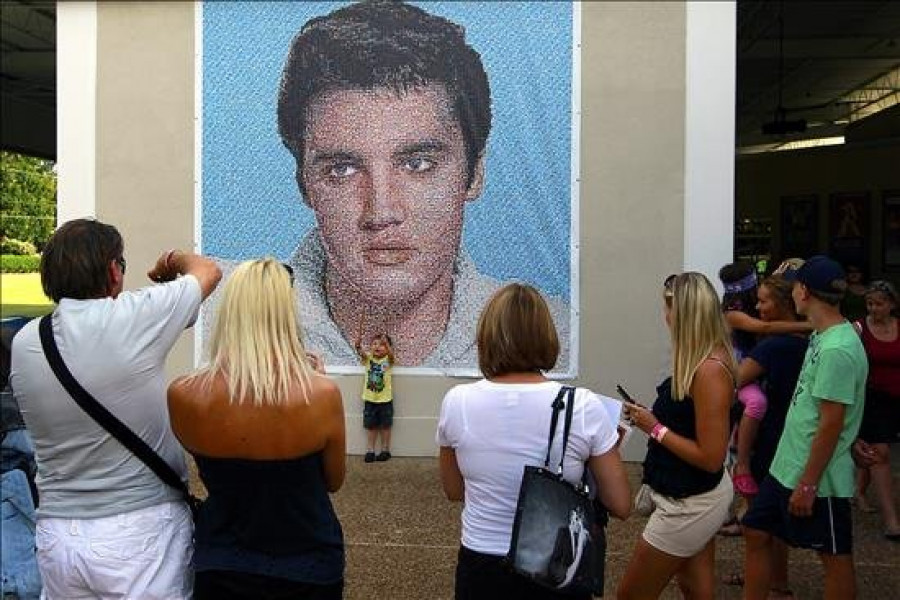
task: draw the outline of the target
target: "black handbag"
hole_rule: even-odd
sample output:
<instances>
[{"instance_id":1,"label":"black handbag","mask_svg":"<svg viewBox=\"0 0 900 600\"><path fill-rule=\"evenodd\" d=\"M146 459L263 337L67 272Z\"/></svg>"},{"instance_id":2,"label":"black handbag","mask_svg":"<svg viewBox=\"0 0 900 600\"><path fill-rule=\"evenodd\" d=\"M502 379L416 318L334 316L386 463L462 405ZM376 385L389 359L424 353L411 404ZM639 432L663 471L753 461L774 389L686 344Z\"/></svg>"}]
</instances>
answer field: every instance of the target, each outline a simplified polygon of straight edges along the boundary
<instances>
[{"instance_id":1,"label":"black handbag","mask_svg":"<svg viewBox=\"0 0 900 600\"><path fill-rule=\"evenodd\" d=\"M175 470L153 450L150 446L95 399L74 377L61 357L52 330L52 314L43 316L39 323L39 334L43 350L50 366L59 381L79 406L103 428L154 472L163 482L181 492L195 518L202 501L191 494L187 486Z\"/></svg>"},{"instance_id":2,"label":"black handbag","mask_svg":"<svg viewBox=\"0 0 900 600\"><path fill-rule=\"evenodd\" d=\"M563 461L570 431L574 405L574 388L563 386L552 405L552 416L547 451L543 466L525 466L517 504L507 562L514 571L531 579L542 586L561 592L603 594L603 561L605 557L605 535L597 536L603 527L597 520L593 503L585 485L574 485L563 479ZM560 462L555 473L550 468L550 456L559 414L565 408L565 413Z\"/></svg>"}]
</instances>

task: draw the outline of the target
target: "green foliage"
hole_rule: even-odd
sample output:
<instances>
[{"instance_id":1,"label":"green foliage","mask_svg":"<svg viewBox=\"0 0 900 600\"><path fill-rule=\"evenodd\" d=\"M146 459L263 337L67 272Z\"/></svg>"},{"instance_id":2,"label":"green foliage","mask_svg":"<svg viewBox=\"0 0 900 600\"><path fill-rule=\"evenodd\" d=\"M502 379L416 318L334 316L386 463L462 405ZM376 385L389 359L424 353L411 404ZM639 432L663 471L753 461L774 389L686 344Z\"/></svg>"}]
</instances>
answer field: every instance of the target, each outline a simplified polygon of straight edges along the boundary
<instances>
[{"instance_id":1,"label":"green foliage","mask_svg":"<svg viewBox=\"0 0 900 600\"><path fill-rule=\"evenodd\" d=\"M38 272L40 269L40 256L36 255L21 256L19 255L8 255L4 254L0 256L0 272L5 273L27 273Z\"/></svg>"},{"instance_id":2,"label":"green foliage","mask_svg":"<svg viewBox=\"0 0 900 600\"><path fill-rule=\"evenodd\" d=\"M0 254L9 255L33 255L37 253L35 245L29 242L25 242L20 240L8 238L0 238Z\"/></svg>"},{"instance_id":3,"label":"green foliage","mask_svg":"<svg viewBox=\"0 0 900 600\"><path fill-rule=\"evenodd\" d=\"M0 151L0 197L2 201L0 208L0 238L10 238L30 242L40 250L54 231L56 208L56 176L53 162L6 151Z\"/></svg>"}]
</instances>

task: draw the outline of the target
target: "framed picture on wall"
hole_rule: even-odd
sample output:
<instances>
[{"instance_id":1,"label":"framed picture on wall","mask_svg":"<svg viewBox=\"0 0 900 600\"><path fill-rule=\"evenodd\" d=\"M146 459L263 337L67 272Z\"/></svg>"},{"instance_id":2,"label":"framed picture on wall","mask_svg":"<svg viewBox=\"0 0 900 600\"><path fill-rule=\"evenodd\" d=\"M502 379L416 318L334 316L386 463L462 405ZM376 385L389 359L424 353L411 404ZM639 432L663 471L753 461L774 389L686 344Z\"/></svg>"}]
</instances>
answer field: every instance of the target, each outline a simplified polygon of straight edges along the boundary
<instances>
[{"instance_id":1,"label":"framed picture on wall","mask_svg":"<svg viewBox=\"0 0 900 600\"><path fill-rule=\"evenodd\" d=\"M829 209L829 251L832 257L843 264L855 264L861 266L868 262L869 254L869 192L864 192L833 193L830 198Z\"/></svg>"},{"instance_id":2,"label":"framed picture on wall","mask_svg":"<svg viewBox=\"0 0 900 600\"><path fill-rule=\"evenodd\" d=\"M814 194L787 196L781 198L780 207L780 246L782 258L797 257L806 258L818 252L818 196Z\"/></svg>"},{"instance_id":3,"label":"framed picture on wall","mask_svg":"<svg viewBox=\"0 0 900 600\"><path fill-rule=\"evenodd\" d=\"M900 271L900 189L886 190L882 193L882 217L883 229L882 233L883 247L883 264L885 270Z\"/></svg>"}]
</instances>

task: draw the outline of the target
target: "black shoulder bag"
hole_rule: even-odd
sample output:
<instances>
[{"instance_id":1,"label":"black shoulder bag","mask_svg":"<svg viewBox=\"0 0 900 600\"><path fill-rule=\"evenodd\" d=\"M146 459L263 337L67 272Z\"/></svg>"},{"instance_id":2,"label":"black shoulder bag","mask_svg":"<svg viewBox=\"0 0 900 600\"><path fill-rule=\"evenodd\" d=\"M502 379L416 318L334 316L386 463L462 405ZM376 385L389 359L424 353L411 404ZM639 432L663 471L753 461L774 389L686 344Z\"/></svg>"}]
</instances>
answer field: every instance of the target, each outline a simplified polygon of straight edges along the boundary
<instances>
[{"instance_id":1,"label":"black shoulder bag","mask_svg":"<svg viewBox=\"0 0 900 600\"><path fill-rule=\"evenodd\" d=\"M150 446L95 399L74 377L61 357L52 330L52 313L41 318L39 325L39 334L44 353L52 370L62 385L80 407L103 428L154 472L163 482L182 493L195 517L201 501L190 494L186 485L175 470L153 450Z\"/></svg>"},{"instance_id":2,"label":"black shoulder bag","mask_svg":"<svg viewBox=\"0 0 900 600\"><path fill-rule=\"evenodd\" d=\"M597 528L595 509L585 487L573 485L563 478L563 463L571 425L574 406L574 388L563 386L552 405L552 414L547 451L543 466L525 466L516 511L507 561L515 572L530 578L540 585L559 591L603 593L602 568L598 573L596 557L593 535ZM555 474L550 468L550 456L559 414L564 407L565 413L561 458Z\"/></svg>"}]
</instances>

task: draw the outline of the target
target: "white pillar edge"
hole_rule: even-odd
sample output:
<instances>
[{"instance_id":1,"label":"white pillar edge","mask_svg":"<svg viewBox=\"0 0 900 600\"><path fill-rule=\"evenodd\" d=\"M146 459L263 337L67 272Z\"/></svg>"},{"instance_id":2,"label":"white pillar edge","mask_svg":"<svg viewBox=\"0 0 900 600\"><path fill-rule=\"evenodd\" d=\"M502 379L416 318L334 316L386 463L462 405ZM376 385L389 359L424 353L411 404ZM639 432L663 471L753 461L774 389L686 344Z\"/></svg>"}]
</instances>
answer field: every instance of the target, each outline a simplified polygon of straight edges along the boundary
<instances>
[{"instance_id":1,"label":"white pillar edge","mask_svg":"<svg viewBox=\"0 0 900 600\"><path fill-rule=\"evenodd\" d=\"M719 268L732 261L734 229L734 188L736 49L736 2L688 1L686 7L685 186L684 237L684 269L703 272L722 291L717 275Z\"/></svg>"},{"instance_id":2,"label":"white pillar edge","mask_svg":"<svg viewBox=\"0 0 900 600\"><path fill-rule=\"evenodd\" d=\"M58 1L56 5L57 39L57 177L57 225L75 218L96 216L96 120L97 98L97 6L95 1Z\"/></svg>"}]
</instances>

